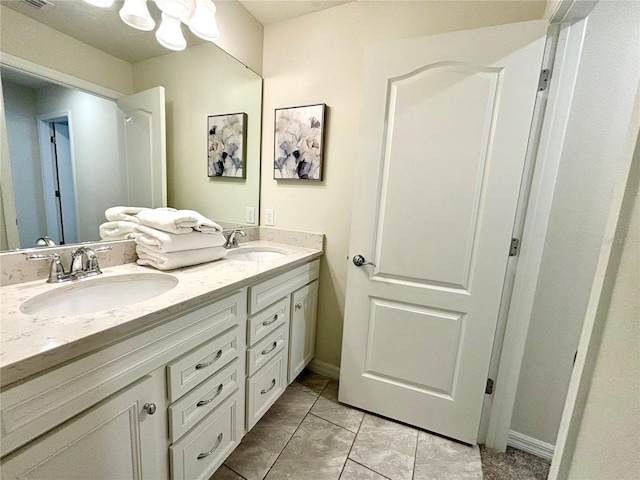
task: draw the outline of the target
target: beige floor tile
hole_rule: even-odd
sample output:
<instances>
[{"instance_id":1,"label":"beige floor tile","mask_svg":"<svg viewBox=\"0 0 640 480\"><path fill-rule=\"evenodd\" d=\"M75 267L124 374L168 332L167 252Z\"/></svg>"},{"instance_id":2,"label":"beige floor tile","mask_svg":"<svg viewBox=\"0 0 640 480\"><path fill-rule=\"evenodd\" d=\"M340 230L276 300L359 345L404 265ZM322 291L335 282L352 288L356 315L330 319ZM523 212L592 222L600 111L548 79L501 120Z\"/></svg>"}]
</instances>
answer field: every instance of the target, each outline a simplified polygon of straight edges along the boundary
<instances>
[{"instance_id":1,"label":"beige floor tile","mask_svg":"<svg viewBox=\"0 0 640 480\"><path fill-rule=\"evenodd\" d=\"M242 477L223 465L214 473L214 475L208 480L243 480L243 477Z\"/></svg>"},{"instance_id":2,"label":"beige floor tile","mask_svg":"<svg viewBox=\"0 0 640 480\"><path fill-rule=\"evenodd\" d=\"M421 431L419 435L416 457L414 480L475 480L483 478L480 452L477 446L472 447L460 444L456 442Z\"/></svg>"},{"instance_id":3,"label":"beige floor tile","mask_svg":"<svg viewBox=\"0 0 640 480\"><path fill-rule=\"evenodd\" d=\"M292 383L291 386L316 396L319 396L329 381L328 377L304 369Z\"/></svg>"},{"instance_id":4,"label":"beige floor tile","mask_svg":"<svg viewBox=\"0 0 640 480\"><path fill-rule=\"evenodd\" d=\"M267 480L338 480L355 436L353 433L312 415L308 415L302 423L268 474Z\"/></svg>"},{"instance_id":5,"label":"beige floor tile","mask_svg":"<svg viewBox=\"0 0 640 480\"><path fill-rule=\"evenodd\" d=\"M298 389L288 388L274 405L267 412L263 417L243 439L241 443L225 462L225 464L248 480L262 480L287 444L317 398Z\"/></svg>"},{"instance_id":6,"label":"beige floor tile","mask_svg":"<svg viewBox=\"0 0 640 480\"><path fill-rule=\"evenodd\" d=\"M364 416L364 412L358 410L344 404L338 403L338 383L332 380L328 384L312 408L311 413L330 422L356 433Z\"/></svg>"},{"instance_id":7,"label":"beige floor tile","mask_svg":"<svg viewBox=\"0 0 640 480\"><path fill-rule=\"evenodd\" d=\"M384 480L387 478L383 476L349 459L348 459L339 480Z\"/></svg>"},{"instance_id":8,"label":"beige floor tile","mask_svg":"<svg viewBox=\"0 0 640 480\"><path fill-rule=\"evenodd\" d=\"M361 425L352 449L349 458L393 480L411 480L412 478L418 434L418 430L366 413Z\"/></svg>"}]
</instances>

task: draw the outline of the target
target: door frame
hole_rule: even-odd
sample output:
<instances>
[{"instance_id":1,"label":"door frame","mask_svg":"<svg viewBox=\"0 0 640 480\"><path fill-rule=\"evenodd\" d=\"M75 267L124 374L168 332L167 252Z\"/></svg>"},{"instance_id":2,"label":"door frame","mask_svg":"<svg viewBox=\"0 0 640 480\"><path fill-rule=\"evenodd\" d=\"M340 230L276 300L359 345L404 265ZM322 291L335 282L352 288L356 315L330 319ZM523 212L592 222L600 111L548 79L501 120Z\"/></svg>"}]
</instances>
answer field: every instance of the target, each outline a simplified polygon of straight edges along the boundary
<instances>
[{"instance_id":1,"label":"door frame","mask_svg":"<svg viewBox=\"0 0 640 480\"><path fill-rule=\"evenodd\" d=\"M505 293L500 315L504 320L497 328L503 327L502 333L498 329L494 342L494 352L490 372L497 372L495 379L496 389L481 421L481 435L486 446L501 452L506 450L533 306L556 183L581 55L586 26L586 19L598 0L561 0L551 6L556 8L550 12L550 31L557 30L556 46L547 98L538 97L538 101L546 103L538 119L539 125L532 124L532 134L528 155L532 154L525 167L532 170L531 182L523 181L514 230L514 237L521 239L521 247L513 265L508 270L505 282Z\"/></svg>"},{"instance_id":2,"label":"door frame","mask_svg":"<svg viewBox=\"0 0 640 480\"><path fill-rule=\"evenodd\" d=\"M75 160L72 112L67 110L59 112L37 115L37 122L40 151L40 161L41 165L43 194L45 198L49 198L53 192L51 190L51 167L54 163L50 139L50 132L51 124L59 120L64 120L68 123L69 136L70 160L71 164L72 180L74 190L73 194L76 223L79 216L79 212L77 192L77 187L76 164ZM59 226L59 216L54 213L46 199L45 202L45 216L48 233L52 231L54 227ZM77 222L75 227L77 236Z\"/></svg>"}]
</instances>

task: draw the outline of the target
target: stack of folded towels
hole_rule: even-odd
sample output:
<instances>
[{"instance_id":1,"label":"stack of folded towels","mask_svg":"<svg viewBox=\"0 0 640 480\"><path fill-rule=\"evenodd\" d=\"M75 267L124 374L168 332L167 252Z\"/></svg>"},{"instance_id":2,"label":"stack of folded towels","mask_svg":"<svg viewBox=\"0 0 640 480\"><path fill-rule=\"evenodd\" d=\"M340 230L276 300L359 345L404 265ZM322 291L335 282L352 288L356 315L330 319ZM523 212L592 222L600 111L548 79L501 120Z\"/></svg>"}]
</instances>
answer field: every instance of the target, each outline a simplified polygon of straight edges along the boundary
<instances>
[{"instance_id":1,"label":"stack of folded towels","mask_svg":"<svg viewBox=\"0 0 640 480\"><path fill-rule=\"evenodd\" d=\"M111 220L121 224L111 227L125 230L130 227L121 223L128 222L132 223L130 234L136 243L136 250L138 257L137 263L141 265L149 265L161 270L169 270L218 260L225 257L227 250L223 247L226 240L222 234L222 227L194 210L178 210L170 208L162 208L154 209L131 207L115 207L104 212L108 219L109 210L120 209L116 211L120 216L128 215L128 219L122 217L118 220Z\"/></svg>"},{"instance_id":2,"label":"stack of folded towels","mask_svg":"<svg viewBox=\"0 0 640 480\"><path fill-rule=\"evenodd\" d=\"M107 222L99 225L99 233L102 240L116 240L131 239L135 237L134 228L139 222L135 215L146 208L140 207L129 207L120 206L110 208L105 211L105 215Z\"/></svg>"}]
</instances>

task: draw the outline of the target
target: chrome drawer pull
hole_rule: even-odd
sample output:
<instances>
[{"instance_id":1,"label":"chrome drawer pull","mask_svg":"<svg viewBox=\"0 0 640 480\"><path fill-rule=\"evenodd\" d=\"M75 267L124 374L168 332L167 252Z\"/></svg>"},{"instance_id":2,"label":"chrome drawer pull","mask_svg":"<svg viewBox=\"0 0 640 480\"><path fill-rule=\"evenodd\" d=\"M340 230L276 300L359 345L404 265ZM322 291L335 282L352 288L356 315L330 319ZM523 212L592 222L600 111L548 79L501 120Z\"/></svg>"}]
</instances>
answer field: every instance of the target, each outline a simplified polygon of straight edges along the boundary
<instances>
[{"instance_id":1,"label":"chrome drawer pull","mask_svg":"<svg viewBox=\"0 0 640 480\"><path fill-rule=\"evenodd\" d=\"M274 315L273 319L268 321L264 321L262 324L263 326L267 326L271 324L272 324L278 320L279 316L277 313L276 315Z\"/></svg>"},{"instance_id":2,"label":"chrome drawer pull","mask_svg":"<svg viewBox=\"0 0 640 480\"><path fill-rule=\"evenodd\" d=\"M261 394L265 394L272 390L276 385L276 379L274 378L270 387L266 389L262 390L261 389Z\"/></svg>"},{"instance_id":3,"label":"chrome drawer pull","mask_svg":"<svg viewBox=\"0 0 640 480\"><path fill-rule=\"evenodd\" d=\"M222 355L222 349L220 349L217 353L215 358L211 361L204 363L200 363L195 366L195 369L201 369L211 365L212 364L219 359Z\"/></svg>"},{"instance_id":4,"label":"chrome drawer pull","mask_svg":"<svg viewBox=\"0 0 640 480\"><path fill-rule=\"evenodd\" d=\"M220 445L222 441L223 435L223 433L220 433L217 438L217 440L215 446L209 451L208 452L199 454L197 458L199 460L205 458L213 453Z\"/></svg>"},{"instance_id":5,"label":"chrome drawer pull","mask_svg":"<svg viewBox=\"0 0 640 480\"><path fill-rule=\"evenodd\" d=\"M262 355L265 355L273 351L277 346L277 341L272 343L274 344L268 349L266 349L262 351Z\"/></svg>"},{"instance_id":6,"label":"chrome drawer pull","mask_svg":"<svg viewBox=\"0 0 640 480\"><path fill-rule=\"evenodd\" d=\"M214 396L209 399L205 400L198 401L196 405L198 407L200 407L206 405L212 401L220 395L223 389L223 384L220 384L217 389L217 391Z\"/></svg>"}]
</instances>

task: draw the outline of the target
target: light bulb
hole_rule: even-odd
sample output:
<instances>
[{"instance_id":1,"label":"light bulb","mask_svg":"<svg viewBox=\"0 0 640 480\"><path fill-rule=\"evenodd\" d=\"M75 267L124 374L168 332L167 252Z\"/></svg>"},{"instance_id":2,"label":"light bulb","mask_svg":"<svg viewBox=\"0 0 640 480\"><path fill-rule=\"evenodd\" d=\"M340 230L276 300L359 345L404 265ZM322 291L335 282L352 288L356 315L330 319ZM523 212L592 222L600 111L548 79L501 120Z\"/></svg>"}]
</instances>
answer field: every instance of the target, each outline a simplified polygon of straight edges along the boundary
<instances>
[{"instance_id":1,"label":"light bulb","mask_svg":"<svg viewBox=\"0 0 640 480\"><path fill-rule=\"evenodd\" d=\"M159 9L164 13L170 16L177 18L186 23L187 18L188 19L191 12L191 8L189 4L186 0L154 0Z\"/></svg>"},{"instance_id":2,"label":"light bulb","mask_svg":"<svg viewBox=\"0 0 640 480\"><path fill-rule=\"evenodd\" d=\"M216 8L212 1L208 0L196 0L196 7L188 23L190 29L194 34L203 39L212 42L216 40L220 37L220 31L215 16L216 12Z\"/></svg>"},{"instance_id":3,"label":"light bulb","mask_svg":"<svg viewBox=\"0 0 640 480\"><path fill-rule=\"evenodd\" d=\"M155 27L155 23L150 15L146 4L146 0L125 0L124 4L119 13L123 22L134 28L145 31L152 31Z\"/></svg>"},{"instance_id":4,"label":"light bulb","mask_svg":"<svg viewBox=\"0 0 640 480\"><path fill-rule=\"evenodd\" d=\"M161 45L171 50L178 51L184 50L187 44L181 30L181 23L179 19L168 15L162 12L162 21L156 33L156 38Z\"/></svg>"}]
</instances>

